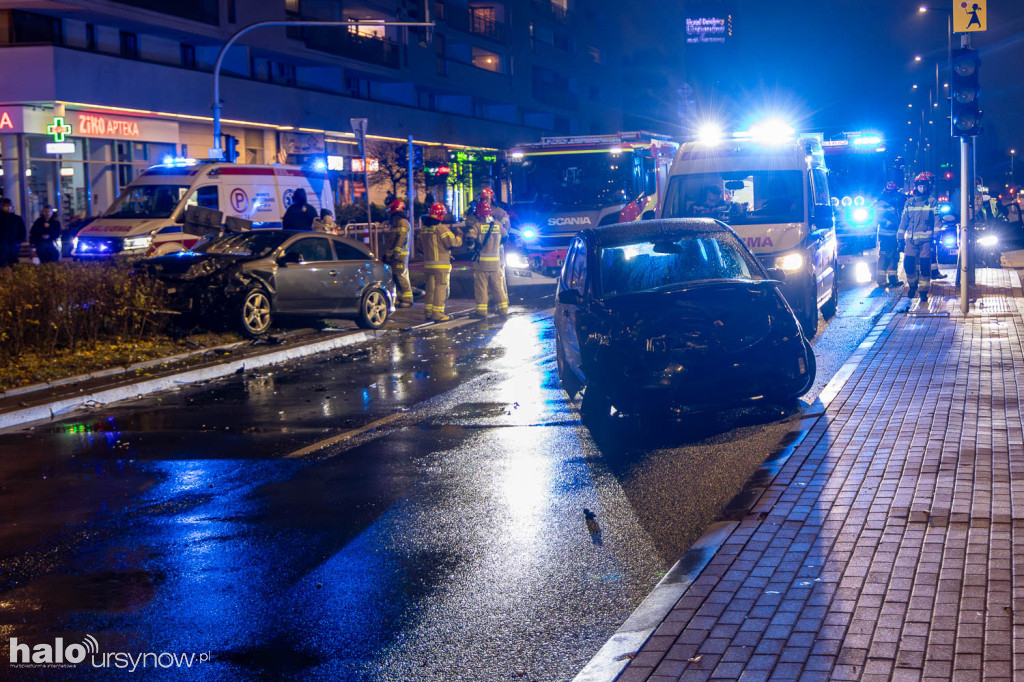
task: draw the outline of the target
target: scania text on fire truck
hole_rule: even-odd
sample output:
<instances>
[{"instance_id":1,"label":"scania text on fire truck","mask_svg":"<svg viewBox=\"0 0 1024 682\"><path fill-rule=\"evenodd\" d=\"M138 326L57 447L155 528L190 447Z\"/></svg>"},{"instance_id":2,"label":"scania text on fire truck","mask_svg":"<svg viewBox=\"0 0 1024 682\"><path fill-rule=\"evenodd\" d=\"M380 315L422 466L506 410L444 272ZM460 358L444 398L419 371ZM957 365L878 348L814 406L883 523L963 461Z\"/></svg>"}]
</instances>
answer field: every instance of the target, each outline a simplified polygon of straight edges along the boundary
<instances>
[{"instance_id":1,"label":"scania text on fire truck","mask_svg":"<svg viewBox=\"0 0 1024 682\"><path fill-rule=\"evenodd\" d=\"M537 272L553 276L563 264L568 243L579 230L594 226L653 217L659 198L663 196L667 171L679 144L666 137L646 132L620 132L616 134L555 137L545 137L538 143L522 144L508 151L509 169L509 193L512 210L517 219L513 234L522 258Z\"/></svg>"},{"instance_id":2,"label":"scania text on fire truck","mask_svg":"<svg viewBox=\"0 0 1024 682\"><path fill-rule=\"evenodd\" d=\"M837 252L833 210L820 134L796 134L792 127L779 120L768 120L745 131L727 136L718 128L706 127L696 141L683 143L671 168L667 192L658 212L659 219L699 215L719 219L731 226L767 268L784 270L787 279L779 286L809 337L816 333L819 308L826 317L834 315L838 302L836 271Z\"/></svg>"}]
</instances>

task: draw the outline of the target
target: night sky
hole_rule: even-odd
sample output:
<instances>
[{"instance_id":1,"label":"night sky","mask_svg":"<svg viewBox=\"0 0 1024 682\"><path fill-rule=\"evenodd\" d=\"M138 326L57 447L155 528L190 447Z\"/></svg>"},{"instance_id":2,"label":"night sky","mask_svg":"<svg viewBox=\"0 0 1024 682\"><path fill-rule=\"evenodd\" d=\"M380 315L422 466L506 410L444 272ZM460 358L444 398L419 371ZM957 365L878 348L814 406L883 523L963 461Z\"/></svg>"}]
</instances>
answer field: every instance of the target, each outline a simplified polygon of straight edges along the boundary
<instances>
[{"instance_id":1,"label":"night sky","mask_svg":"<svg viewBox=\"0 0 1024 682\"><path fill-rule=\"evenodd\" d=\"M940 61L940 88L948 81L946 61L947 37L946 14L939 12L918 13L921 2L865 0L794 0L779 2L756 0L707 0L686 2L687 17L733 15L733 34L724 45L687 45L686 77L693 86L698 110L727 116L729 127L743 127L743 115L766 105L796 117L800 129L833 133L871 128L882 130L891 142L917 136L917 124L907 126L909 105L928 107L928 92L935 87L935 62ZM980 52L984 133L978 138L978 168L988 184L999 187L1008 180L1010 147L1024 155L1024 1L1000 0L990 3L989 31L971 36ZM948 102L940 101L940 145L948 140ZM952 7L950 0L925 2L932 7ZM1018 183L1024 182L1024 166L1016 169ZM954 49L960 36L954 35Z\"/></svg>"}]
</instances>

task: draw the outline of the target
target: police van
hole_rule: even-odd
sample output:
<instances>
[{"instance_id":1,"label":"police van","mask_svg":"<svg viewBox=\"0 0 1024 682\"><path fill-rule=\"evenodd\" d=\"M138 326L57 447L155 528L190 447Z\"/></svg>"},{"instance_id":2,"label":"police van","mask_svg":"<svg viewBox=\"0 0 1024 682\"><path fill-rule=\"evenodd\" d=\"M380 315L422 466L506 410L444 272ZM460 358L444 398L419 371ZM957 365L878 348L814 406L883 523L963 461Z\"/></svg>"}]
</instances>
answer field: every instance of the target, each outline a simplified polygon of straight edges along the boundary
<instances>
[{"instance_id":1,"label":"police van","mask_svg":"<svg viewBox=\"0 0 1024 682\"><path fill-rule=\"evenodd\" d=\"M291 205L295 190L305 189L309 205L319 211L323 207L334 210L333 191L325 173L294 166L274 165L241 165L226 163L207 163L190 159L168 159L165 163L148 168L126 187L104 215L89 224L78 234L72 254L76 259L104 259L123 253L142 255L161 255L190 249L200 238L184 231L181 221L188 206L197 206L221 211L224 217L234 217L252 221L252 228L281 228L284 211Z\"/></svg>"},{"instance_id":2,"label":"police van","mask_svg":"<svg viewBox=\"0 0 1024 682\"><path fill-rule=\"evenodd\" d=\"M766 122L746 132L727 136L715 130L705 129L696 141L683 143L671 168L665 198L658 209L658 218L697 216L718 218L732 227L767 268L786 271L785 282L780 287L809 338L816 333L819 311L827 318L835 314L838 302L837 247L833 212L820 134L795 134L793 129L779 122Z\"/></svg>"}]
</instances>

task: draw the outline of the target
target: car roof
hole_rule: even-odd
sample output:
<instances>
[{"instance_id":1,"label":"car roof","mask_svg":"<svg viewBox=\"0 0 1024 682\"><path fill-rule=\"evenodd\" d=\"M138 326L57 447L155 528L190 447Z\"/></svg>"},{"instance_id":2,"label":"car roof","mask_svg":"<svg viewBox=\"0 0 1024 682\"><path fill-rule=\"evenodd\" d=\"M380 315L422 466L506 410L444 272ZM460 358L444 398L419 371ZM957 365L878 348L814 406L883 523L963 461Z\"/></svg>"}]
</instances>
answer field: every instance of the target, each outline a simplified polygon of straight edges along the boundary
<instances>
[{"instance_id":1,"label":"car roof","mask_svg":"<svg viewBox=\"0 0 1024 682\"><path fill-rule=\"evenodd\" d=\"M647 220L612 224L583 230L582 234L587 241L599 247L614 246L663 239L673 240L697 233L720 232L730 232L729 228L718 221L710 218L675 218L671 219Z\"/></svg>"}]
</instances>

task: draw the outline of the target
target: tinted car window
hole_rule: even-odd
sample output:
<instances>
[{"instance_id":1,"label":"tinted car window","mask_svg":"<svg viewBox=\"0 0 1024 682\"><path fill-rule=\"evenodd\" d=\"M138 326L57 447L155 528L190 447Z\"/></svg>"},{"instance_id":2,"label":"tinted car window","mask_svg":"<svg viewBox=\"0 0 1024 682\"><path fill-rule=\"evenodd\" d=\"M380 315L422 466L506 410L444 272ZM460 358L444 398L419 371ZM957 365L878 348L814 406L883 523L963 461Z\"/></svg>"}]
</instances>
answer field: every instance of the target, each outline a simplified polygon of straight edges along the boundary
<instances>
[{"instance_id":1,"label":"tinted car window","mask_svg":"<svg viewBox=\"0 0 1024 682\"><path fill-rule=\"evenodd\" d=\"M219 210L218 195L218 188L215 186L204 186L196 189L189 197L186 203L187 206L197 206L214 210Z\"/></svg>"},{"instance_id":2,"label":"tinted car window","mask_svg":"<svg viewBox=\"0 0 1024 682\"><path fill-rule=\"evenodd\" d=\"M656 242L648 241L600 249L601 284L604 297L657 289L695 281L725 279L763 279L756 266L750 261L736 238L731 234L722 232L687 235L677 241Z\"/></svg>"},{"instance_id":3,"label":"tinted car window","mask_svg":"<svg viewBox=\"0 0 1024 682\"><path fill-rule=\"evenodd\" d=\"M308 262L329 261L334 260L330 242L327 238L311 237L300 239L286 247L283 255L295 253L301 257L303 262Z\"/></svg>"},{"instance_id":4,"label":"tinted car window","mask_svg":"<svg viewBox=\"0 0 1024 682\"><path fill-rule=\"evenodd\" d=\"M369 260L368 256L357 249L345 243L335 241L334 246L335 252L337 256L337 260Z\"/></svg>"}]
</instances>

